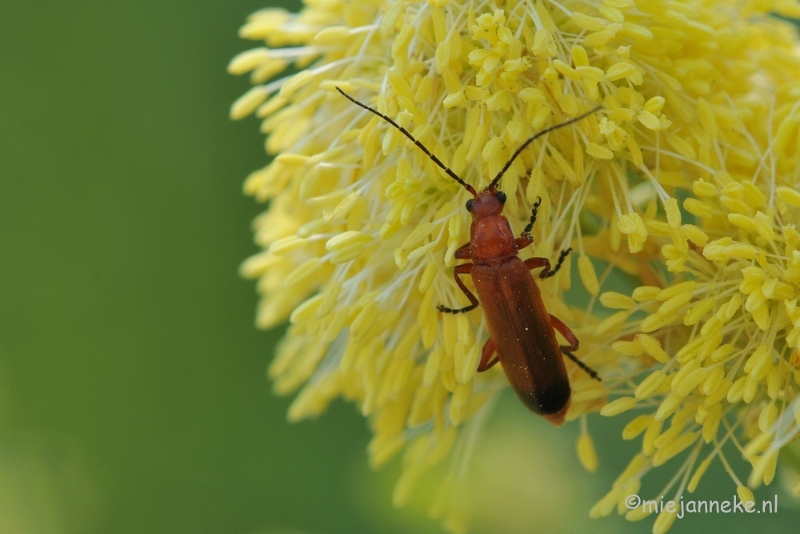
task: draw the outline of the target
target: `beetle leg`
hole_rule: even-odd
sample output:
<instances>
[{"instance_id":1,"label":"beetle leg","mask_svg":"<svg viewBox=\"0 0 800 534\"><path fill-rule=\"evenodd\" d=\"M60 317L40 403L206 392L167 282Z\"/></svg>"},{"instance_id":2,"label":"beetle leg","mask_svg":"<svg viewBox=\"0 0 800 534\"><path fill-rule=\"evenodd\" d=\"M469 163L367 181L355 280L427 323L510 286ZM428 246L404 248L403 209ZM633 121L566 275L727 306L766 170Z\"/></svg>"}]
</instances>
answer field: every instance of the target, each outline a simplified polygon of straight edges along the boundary
<instances>
[{"instance_id":1,"label":"beetle leg","mask_svg":"<svg viewBox=\"0 0 800 534\"><path fill-rule=\"evenodd\" d=\"M523 234L520 237L515 239L516 246L517 250L523 249L530 245L533 241L533 236Z\"/></svg>"},{"instance_id":2,"label":"beetle leg","mask_svg":"<svg viewBox=\"0 0 800 534\"><path fill-rule=\"evenodd\" d=\"M560 252L559 258L554 269L544 272L539 276L542 278L548 278L556 274L560 269L563 263L567 256L571 253L572 249L571 247L565 249Z\"/></svg>"},{"instance_id":3,"label":"beetle leg","mask_svg":"<svg viewBox=\"0 0 800 534\"><path fill-rule=\"evenodd\" d=\"M556 274L560 269L564 261L571 251L571 247L561 251L560 255L555 267L551 271L549 260L542 258L535 258L538 260L529 264L527 260L525 262L528 266L529 270L538 267L545 267L539 278L548 278ZM528 246L533 242L533 238L531 234L532 229L536 221L539 206L541 205L541 197L538 196L533 206L530 220L524 229L520 237L515 240L517 249L520 250Z\"/></svg>"},{"instance_id":4,"label":"beetle leg","mask_svg":"<svg viewBox=\"0 0 800 534\"><path fill-rule=\"evenodd\" d=\"M499 358L490 359L495 354L496 348L495 344L492 338L489 338L485 344L482 350L482 356L478 367L476 372L483 372L489 369L499 362Z\"/></svg>"},{"instance_id":5,"label":"beetle leg","mask_svg":"<svg viewBox=\"0 0 800 534\"><path fill-rule=\"evenodd\" d=\"M533 243L533 236L531 235L531 231L536 220L538 209L541 203L541 198L537 196L537 199L533 206L532 213L530 221L523 231L519 238L515 239L517 251L523 249Z\"/></svg>"},{"instance_id":6,"label":"beetle leg","mask_svg":"<svg viewBox=\"0 0 800 534\"><path fill-rule=\"evenodd\" d=\"M592 378L598 381L602 381L597 372L588 366L571 353L566 351L562 352L577 365L587 373Z\"/></svg>"},{"instance_id":7,"label":"beetle leg","mask_svg":"<svg viewBox=\"0 0 800 534\"><path fill-rule=\"evenodd\" d=\"M458 285L471 302L471 305L458 309L449 308L442 305L437 306L437 308L440 312L451 313L462 313L470 311L476 308L479 304L478 300L475 296L464 284L458 275L463 274L470 274L473 266L471 263L457 265L454 270L454 277Z\"/></svg>"},{"instance_id":8,"label":"beetle leg","mask_svg":"<svg viewBox=\"0 0 800 534\"><path fill-rule=\"evenodd\" d=\"M541 257L533 257L525 260L524 259L524 263L529 270L531 270L542 267L544 268L538 277L545 278L546 273L550 272L550 263L549 259Z\"/></svg>"},{"instance_id":9,"label":"beetle leg","mask_svg":"<svg viewBox=\"0 0 800 534\"><path fill-rule=\"evenodd\" d=\"M469 259L470 255L471 243L467 241L467 243L458 248L454 254L455 259Z\"/></svg>"},{"instance_id":10,"label":"beetle leg","mask_svg":"<svg viewBox=\"0 0 800 534\"><path fill-rule=\"evenodd\" d=\"M570 345L561 346L561 349L566 352L573 352L579 349L579 340L569 327L559 319L551 314L550 317L552 326L559 332L561 333Z\"/></svg>"},{"instance_id":11,"label":"beetle leg","mask_svg":"<svg viewBox=\"0 0 800 534\"><path fill-rule=\"evenodd\" d=\"M529 236L535 223L537 217L538 209L541 204L541 197L536 196L538 197L533 205L531 217L529 222L524 229L522 235L525 236Z\"/></svg>"},{"instance_id":12,"label":"beetle leg","mask_svg":"<svg viewBox=\"0 0 800 534\"><path fill-rule=\"evenodd\" d=\"M559 332L561 333L570 345L559 346L563 353L594 379L601 381L600 377L596 372L574 356L571 352L578 350L579 346L579 341L578 339L568 326L559 319L551 314L550 318L552 326Z\"/></svg>"},{"instance_id":13,"label":"beetle leg","mask_svg":"<svg viewBox=\"0 0 800 534\"><path fill-rule=\"evenodd\" d=\"M530 258L524 261L525 265L531 270L540 267L545 267L539 275L539 277L543 279L548 278L556 274L560 269L565 259L570 253L572 249L569 248L562 251L561 252L555 267L551 269L549 260L546 258L542 258L538 257Z\"/></svg>"}]
</instances>

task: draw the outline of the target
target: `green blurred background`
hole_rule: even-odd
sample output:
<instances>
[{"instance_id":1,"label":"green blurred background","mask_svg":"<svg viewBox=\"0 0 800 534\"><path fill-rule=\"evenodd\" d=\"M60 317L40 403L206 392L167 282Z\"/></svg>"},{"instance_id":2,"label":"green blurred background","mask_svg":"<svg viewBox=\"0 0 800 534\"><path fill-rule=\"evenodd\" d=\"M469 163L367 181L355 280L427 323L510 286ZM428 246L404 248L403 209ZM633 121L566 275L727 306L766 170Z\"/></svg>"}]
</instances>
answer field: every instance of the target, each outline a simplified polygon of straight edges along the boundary
<instances>
[{"instance_id":1,"label":"green blurred background","mask_svg":"<svg viewBox=\"0 0 800 534\"><path fill-rule=\"evenodd\" d=\"M237 29L261 1L145 2L4 2L0 26L0 474L0 533L241 533L284 534L440 532L437 522L427 519L422 508L399 511L391 507L392 485L399 471L398 461L376 475L366 465L367 424L352 406L337 402L320 421L289 425L284 418L290 399L273 397L264 372L279 332L264 333L254 330L255 285L236 276L239 263L254 252L249 224L262 207L240 193L244 177L267 162L256 121L229 122L229 104L248 89L248 80L226 75L228 59L255 44L238 39ZM590 522L587 512L638 448L638 443L620 443L619 432L625 421L590 421L602 464L597 476L583 473L573 452L577 425L558 429L529 414L510 396L502 399L479 447L487 451L474 463L490 510L477 520L476 532L649 532L653 519L632 525L616 517ZM800 517L782 491L780 513L769 517L707 516L679 521L674 532L713 528L730 532L795 531ZM715 463L701 486L701 498L730 498L734 488ZM777 483L757 495L768 498L781 488Z\"/></svg>"}]
</instances>

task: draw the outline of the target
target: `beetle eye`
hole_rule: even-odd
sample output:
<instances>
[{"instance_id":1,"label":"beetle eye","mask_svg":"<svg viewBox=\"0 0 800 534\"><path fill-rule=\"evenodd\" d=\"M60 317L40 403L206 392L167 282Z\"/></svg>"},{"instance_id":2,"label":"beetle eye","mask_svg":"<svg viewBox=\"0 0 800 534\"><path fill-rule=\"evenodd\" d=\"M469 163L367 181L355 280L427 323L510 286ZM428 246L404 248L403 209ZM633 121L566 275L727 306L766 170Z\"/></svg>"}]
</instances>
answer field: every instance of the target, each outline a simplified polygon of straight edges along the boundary
<instances>
[{"instance_id":1,"label":"beetle eye","mask_svg":"<svg viewBox=\"0 0 800 534\"><path fill-rule=\"evenodd\" d=\"M498 191L495 196L500 203L503 204L505 203L507 198L505 193L501 191Z\"/></svg>"},{"instance_id":2,"label":"beetle eye","mask_svg":"<svg viewBox=\"0 0 800 534\"><path fill-rule=\"evenodd\" d=\"M466 202L466 209L471 213L474 205L474 199L471 199Z\"/></svg>"}]
</instances>

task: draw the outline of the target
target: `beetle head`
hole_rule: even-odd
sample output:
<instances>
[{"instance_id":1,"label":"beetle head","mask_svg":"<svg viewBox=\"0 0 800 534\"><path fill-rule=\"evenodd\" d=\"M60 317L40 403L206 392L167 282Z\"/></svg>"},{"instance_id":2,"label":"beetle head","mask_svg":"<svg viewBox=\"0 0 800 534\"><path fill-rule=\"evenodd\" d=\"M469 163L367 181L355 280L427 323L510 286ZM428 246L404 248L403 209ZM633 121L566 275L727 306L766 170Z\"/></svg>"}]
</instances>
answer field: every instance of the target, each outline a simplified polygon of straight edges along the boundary
<instances>
[{"instance_id":1,"label":"beetle head","mask_svg":"<svg viewBox=\"0 0 800 534\"><path fill-rule=\"evenodd\" d=\"M489 216L501 215L506 199L506 194L492 186L476 194L474 198L467 201L466 208L475 220Z\"/></svg>"}]
</instances>

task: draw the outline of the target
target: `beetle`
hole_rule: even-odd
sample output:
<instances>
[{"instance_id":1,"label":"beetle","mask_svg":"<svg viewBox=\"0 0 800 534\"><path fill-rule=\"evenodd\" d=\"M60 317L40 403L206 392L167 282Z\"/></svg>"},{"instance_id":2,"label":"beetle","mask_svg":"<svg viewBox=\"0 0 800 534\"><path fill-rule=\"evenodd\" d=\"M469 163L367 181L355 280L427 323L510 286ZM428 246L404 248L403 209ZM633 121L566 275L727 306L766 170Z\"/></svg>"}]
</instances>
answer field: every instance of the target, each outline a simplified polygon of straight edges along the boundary
<instances>
[{"instance_id":1,"label":"beetle","mask_svg":"<svg viewBox=\"0 0 800 534\"><path fill-rule=\"evenodd\" d=\"M541 268L538 278L545 279L557 274L572 248L563 249L553 269L548 258L534 257L523 260L518 256L519 251L533 243L532 231L541 201L539 197L533 206L530 220L519 237L515 238L507 219L502 213L507 195L496 188L502 177L522 151L536 139L552 131L582 120L600 109L596 108L579 116L541 130L523 143L485 189L479 192L454 173L405 129L389 117L358 101L337 87L339 92L356 105L382 118L406 136L449 176L474 196L465 205L472 218L469 242L457 249L454 255L456 259L472 261L455 266L454 277L457 285L470 301L470 305L460 308L449 308L439 304L438 311L446 313L464 313L483 305L490 336L483 348L477 371L483 372L500 362L514 391L526 407L557 425L561 425L570 406L571 390L562 352L595 379L600 380L597 373L577 359L573 353L579 349L579 340L566 324L546 310L539 288L530 271ZM467 288L460 276L471 274L478 298ZM559 345L555 331L560 332L569 344Z\"/></svg>"}]
</instances>

